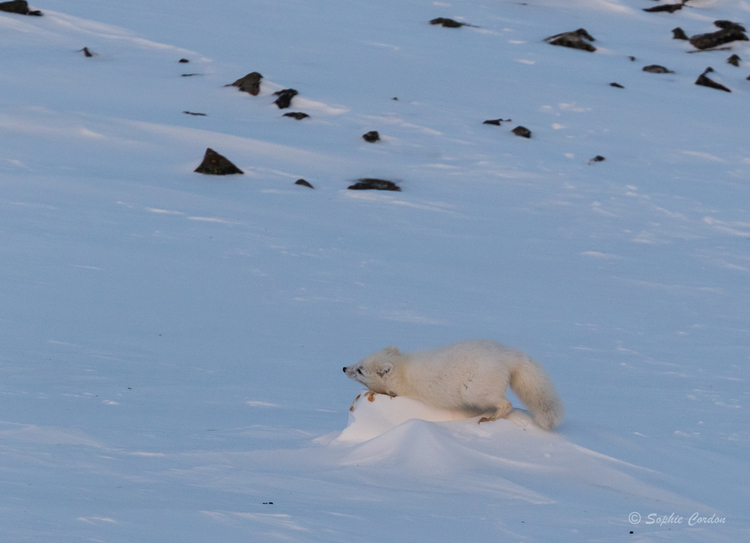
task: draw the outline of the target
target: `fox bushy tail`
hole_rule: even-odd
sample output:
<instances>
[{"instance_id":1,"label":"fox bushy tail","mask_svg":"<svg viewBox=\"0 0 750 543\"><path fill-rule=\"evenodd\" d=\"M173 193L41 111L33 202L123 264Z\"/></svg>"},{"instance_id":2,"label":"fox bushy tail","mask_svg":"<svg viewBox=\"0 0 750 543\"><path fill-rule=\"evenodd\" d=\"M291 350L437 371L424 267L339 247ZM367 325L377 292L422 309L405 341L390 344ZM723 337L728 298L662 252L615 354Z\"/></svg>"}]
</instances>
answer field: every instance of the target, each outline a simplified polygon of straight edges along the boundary
<instances>
[{"instance_id":1,"label":"fox bushy tail","mask_svg":"<svg viewBox=\"0 0 750 543\"><path fill-rule=\"evenodd\" d=\"M527 356L512 371L510 377L510 387L527 408L533 413L536 423L541 427L547 430L551 430L561 422L564 416L564 406L548 374L536 361Z\"/></svg>"}]
</instances>

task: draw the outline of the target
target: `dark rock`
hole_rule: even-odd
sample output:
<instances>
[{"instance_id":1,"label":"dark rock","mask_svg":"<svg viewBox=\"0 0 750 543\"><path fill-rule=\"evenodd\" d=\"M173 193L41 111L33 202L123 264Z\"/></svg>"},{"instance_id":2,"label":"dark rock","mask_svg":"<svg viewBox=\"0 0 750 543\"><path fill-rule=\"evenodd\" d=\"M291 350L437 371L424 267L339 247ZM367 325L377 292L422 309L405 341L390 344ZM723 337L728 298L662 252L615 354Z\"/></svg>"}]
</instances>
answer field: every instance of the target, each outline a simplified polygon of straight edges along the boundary
<instances>
[{"instance_id":1,"label":"dark rock","mask_svg":"<svg viewBox=\"0 0 750 543\"><path fill-rule=\"evenodd\" d=\"M697 49L702 50L713 48L733 41L748 41L748 37L744 33L744 32L736 28L731 28L727 29L723 29L716 32L701 34L693 36L689 39L690 43Z\"/></svg>"},{"instance_id":2,"label":"dark rock","mask_svg":"<svg viewBox=\"0 0 750 543\"><path fill-rule=\"evenodd\" d=\"M662 66L658 65L648 65L650 66L645 66L642 70L649 73L661 74L668 73L674 73L674 72Z\"/></svg>"},{"instance_id":3,"label":"dark rock","mask_svg":"<svg viewBox=\"0 0 750 543\"><path fill-rule=\"evenodd\" d=\"M28 3L24 0L11 0L13 1L1 2L0 5L0 11L19 14L23 15L42 16L42 12L37 10L29 10Z\"/></svg>"},{"instance_id":4,"label":"dark rock","mask_svg":"<svg viewBox=\"0 0 750 543\"><path fill-rule=\"evenodd\" d=\"M376 131L370 131L363 135L362 134L362 138L366 141L370 143L374 143L380 141L380 137L378 132Z\"/></svg>"},{"instance_id":5,"label":"dark rock","mask_svg":"<svg viewBox=\"0 0 750 543\"><path fill-rule=\"evenodd\" d=\"M597 162L601 162L606 160L605 157L604 157L600 155L596 155L596 156L588 161L588 164L591 164Z\"/></svg>"},{"instance_id":6,"label":"dark rock","mask_svg":"<svg viewBox=\"0 0 750 543\"><path fill-rule=\"evenodd\" d=\"M466 25L466 23L459 22L449 18L444 18L440 17L431 20L429 24L436 25L441 25L447 28L459 28Z\"/></svg>"},{"instance_id":7,"label":"dark rock","mask_svg":"<svg viewBox=\"0 0 750 543\"><path fill-rule=\"evenodd\" d=\"M739 68L741 59L737 54L733 54L727 59L727 63L728 63Z\"/></svg>"},{"instance_id":8,"label":"dark rock","mask_svg":"<svg viewBox=\"0 0 750 543\"><path fill-rule=\"evenodd\" d=\"M87 47L85 47L81 50L79 50L79 52L83 52L85 56L85 57L89 58L95 56L95 53L91 52Z\"/></svg>"},{"instance_id":9,"label":"dark rock","mask_svg":"<svg viewBox=\"0 0 750 543\"><path fill-rule=\"evenodd\" d=\"M563 33L548 37L544 40L552 45L556 45L593 52L597 49L585 40L592 41L596 41L585 29L581 28L574 31Z\"/></svg>"},{"instance_id":10,"label":"dark rock","mask_svg":"<svg viewBox=\"0 0 750 543\"><path fill-rule=\"evenodd\" d=\"M186 114L194 116L206 116L206 114L204 113L199 113L187 111L183 111L184 114Z\"/></svg>"},{"instance_id":11,"label":"dark rock","mask_svg":"<svg viewBox=\"0 0 750 543\"><path fill-rule=\"evenodd\" d=\"M515 127L512 131L515 135L526 138L531 138L531 131L525 127L521 126Z\"/></svg>"},{"instance_id":12,"label":"dark rock","mask_svg":"<svg viewBox=\"0 0 750 543\"><path fill-rule=\"evenodd\" d=\"M492 125L501 126L502 121L503 122L510 122L513 120L509 119L505 119L499 118L500 119L490 120L486 120L482 123L484 124L488 124Z\"/></svg>"},{"instance_id":13,"label":"dark rock","mask_svg":"<svg viewBox=\"0 0 750 543\"><path fill-rule=\"evenodd\" d=\"M178 61L180 63L188 63L190 62L189 59L183 58Z\"/></svg>"},{"instance_id":14,"label":"dark rock","mask_svg":"<svg viewBox=\"0 0 750 543\"><path fill-rule=\"evenodd\" d=\"M187 74L182 74L182 77L189 77L202 75L203 74L193 73L189 73Z\"/></svg>"},{"instance_id":15,"label":"dark rock","mask_svg":"<svg viewBox=\"0 0 750 543\"><path fill-rule=\"evenodd\" d=\"M679 27L677 27L672 30L673 34L673 39L684 40L689 40L689 38L684 31L684 30Z\"/></svg>"},{"instance_id":16,"label":"dark rock","mask_svg":"<svg viewBox=\"0 0 750 543\"><path fill-rule=\"evenodd\" d=\"M371 178L364 178L347 188L351 190L373 190L396 191L401 191L401 189L394 183L390 181Z\"/></svg>"},{"instance_id":17,"label":"dark rock","mask_svg":"<svg viewBox=\"0 0 750 543\"><path fill-rule=\"evenodd\" d=\"M718 20L714 22L714 25L722 29L729 30L737 30L742 32L746 32L745 27L738 23L726 20Z\"/></svg>"},{"instance_id":18,"label":"dark rock","mask_svg":"<svg viewBox=\"0 0 750 543\"><path fill-rule=\"evenodd\" d=\"M230 84L225 86L234 86L238 87L240 91L249 93L254 96L258 95L260 91L260 83L263 77L259 72L252 72Z\"/></svg>"},{"instance_id":19,"label":"dark rock","mask_svg":"<svg viewBox=\"0 0 750 543\"><path fill-rule=\"evenodd\" d=\"M709 67L698 78L695 83L697 85L704 86L727 92L731 92L731 90L707 77L705 74L715 71Z\"/></svg>"},{"instance_id":20,"label":"dark rock","mask_svg":"<svg viewBox=\"0 0 750 543\"><path fill-rule=\"evenodd\" d=\"M635 61L636 59L636 57L632 56L630 56L628 57L630 61Z\"/></svg>"},{"instance_id":21,"label":"dark rock","mask_svg":"<svg viewBox=\"0 0 750 543\"><path fill-rule=\"evenodd\" d=\"M244 174L244 173L226 158L208 147L202 162L194 172L205 174L212 175Z\"/></svg>"},{"instance_id":22,"label":"dark rock","mask_svg":"<svg viewBox=\"0 0 750 543\"><path fill-rule=\"evenodd\" d=\"M663 4L650 8L644 8L643 11L648 12L667 12L672 13L683 8L684 2L679 4Z\"/></svg>"},{"instance_id":23,"label":"dark rock","mask_svg":"<svg viewBox=\"0 0 750 543\"><path fill-rule=\"evenodd\" d=\"M625 87L618 83L614 82L609 84L611 85L610 86L618 88L620 88L624 89Z\"/></svg>"},{"instance_id":24,"label":"dark rock","mask_svg":"<svg viewBox=\"0 0 750 543\"><path fill-rule=\"evenodd\" d=\"M295 186L296 185L304 186L309 188L314 189L314 188L309 182L304 179L299 179L295 182Z\"/></svg>"},{"instance_id":25,"label":"dark rock","mask_svg":"<svg viewBox=\"0 0 750 543\"><path fill-rule=\"evenodd\" d=\"M297 120L301 120L309 117L309 115L305 113L301 112L291 112L283 114L284 117L288 117L293 118Z\"/></svg>"},{"instance_id":26,"label":"dark rock","mask_svg":"<svg viewBox=\"0 0 750 543\"><path fill-rule=\"evenodd\" d=\"M299 93L294 89L284 89L273 94L279 98L274 102L278 107L280 109L284 109L290 107L291 102L292 98Z\"/></svg>"},{"instance_id":27,"label":"dark rock","mask_svg":"<svg viewBox=\"0 0 750 543\"><path fill-rule=\"evenodd\" d=\"M398 101L398 98L397 97L393 97L392 100L394 101Z\"/></svg>"}]
</instances>

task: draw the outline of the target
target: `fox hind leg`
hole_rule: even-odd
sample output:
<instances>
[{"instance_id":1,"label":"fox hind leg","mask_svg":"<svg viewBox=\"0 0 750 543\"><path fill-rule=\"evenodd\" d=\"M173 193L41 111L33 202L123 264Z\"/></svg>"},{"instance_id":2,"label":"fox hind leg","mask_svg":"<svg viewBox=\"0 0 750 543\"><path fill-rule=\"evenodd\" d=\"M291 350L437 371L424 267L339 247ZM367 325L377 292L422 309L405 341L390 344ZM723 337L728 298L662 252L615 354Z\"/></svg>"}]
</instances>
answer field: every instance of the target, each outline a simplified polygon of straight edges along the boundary
<instances>
[{"instance_id":1,"label":"fox hind leg","mask_svg":"<svg viewBox=\"0 0 750 543\"><path fill-rule=\"evenodd\" d=\"M477 422L480 424L483 422L488 422L497 420L497 419L506 417L512 410L512 404L507 399L503 399L496 407L496 411L488 416L484 416Z\"/></svg>"}]
</instances>

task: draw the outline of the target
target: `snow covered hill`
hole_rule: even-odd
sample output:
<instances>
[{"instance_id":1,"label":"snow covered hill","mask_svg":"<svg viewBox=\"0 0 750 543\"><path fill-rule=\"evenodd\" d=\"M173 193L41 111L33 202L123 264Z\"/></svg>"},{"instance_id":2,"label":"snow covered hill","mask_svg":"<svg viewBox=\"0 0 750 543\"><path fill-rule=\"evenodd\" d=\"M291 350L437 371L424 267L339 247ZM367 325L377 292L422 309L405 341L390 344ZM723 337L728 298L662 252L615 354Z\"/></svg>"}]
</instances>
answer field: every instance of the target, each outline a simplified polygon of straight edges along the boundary
<instances>
[{"instance_id":1,"label":"snow covered hill","mask_svg":"<svg viewBox=\"0 0 750 543\"><path fill-rule=\"evenodd\" d=\"M750 5L740 0L691 0L677 12L648 13L650 0L472 0L166 1L40 0L41 17L0 12L0 528L3 541L106 542L300 541L737 542L750 538L750 421L748 416L750 345L750 41L733 41L724 49L699 52L671 31L678 26L689 36L717 31L716 20L750 24ZM453 420L404 398L365 400L348 410L359 389L340 369L392 343L407 351L471 337L492 338L527 351L546 367L566 405L566 420L552 433L535 428L519 403L509 419L478 425L475 420ZM245 174L219 177L194 173L208 147L234 162ZM594 39L594 53L550 45L544 38L583 27ZM393 180L401 192L346 190L361 177ZM258 97L227 85L252 71L263 74ZM289 109L276 108L274 91L297 89ZM709 66L708 76L732 92L694 85ZM439 16L470 24L457 29L428 24ZM374 129L382 141L368 144L361 136ZM664 65L671 73L645 73L649 65ZM531 130L531 139L512 134L517 125ZM306 112L303 120L282 116L288 112ZM294 184L303 177L314 189Z\"/></svg>"}]
</instances>

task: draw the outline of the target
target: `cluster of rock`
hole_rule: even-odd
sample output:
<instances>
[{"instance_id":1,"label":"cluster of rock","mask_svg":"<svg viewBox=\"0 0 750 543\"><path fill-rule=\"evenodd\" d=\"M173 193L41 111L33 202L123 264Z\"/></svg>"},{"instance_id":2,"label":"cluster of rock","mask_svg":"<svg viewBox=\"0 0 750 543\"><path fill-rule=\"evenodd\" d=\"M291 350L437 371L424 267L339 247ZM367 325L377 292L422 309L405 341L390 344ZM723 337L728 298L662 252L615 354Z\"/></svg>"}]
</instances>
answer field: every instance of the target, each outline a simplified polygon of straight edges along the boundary
<instances>
[{"instance_id":1,"label":"cluster of rock","mask_svg":"<svg viewBox=\"0 0 750 543\"><path fill-rule=\"evenodd\" d=\"M678 27L672 30L674 39L687 40L696 50L691 52L728 49L723 45L736 41L749 41L746 30L741 24L726 20L718 20L713 23L720 30L712 32L688 36L683 29ZM548 44L592 52L596 51L595 38L583 28L572 31L560 33L544 39ZM223 175L244 174L241 170L225 157L212 149L208 148L201 163L194 172L211 175ZM233 86L253 96L260 95L262 76L259 72L252 72L225 86ZM362 178L347 188L354 190L374 190L401 191L400 187L391 181L372 178ZM41 16L43 12L30 9L26 0L12 0L0 3L0 11L33 16ZM299 94L296 89L288 88L272 93L277 97L274 103L279 109L286 109L290 107L294 97ZM732 92L729 88L709 78L707 74L715 71L709 66L696 80L694 84L728 92ZM673 13L682 9L689 0L683 0L679 3L663 4L643 10L647 12L662 12ZM459 28L472 25L449 18L439 17L429 21L431 25L439 25L446 28ZM671 74L675 72L661 65L649 65L642 68L644 72L659 74ZM373 130L361 136L366 142L373 143L381 141L380 134ZM523 126L517 126L510 132L520 137L531 138L531 131ZM309 114L302 112L290 112L282 115L298 120L308 118ZM511 122L511 119L498 118L484 121L484 124L499 126L504 122ZM726 59L728 63L734 66L740 66L741 58L735 54ZM299 179L294 184L314 188L310 183L303 179ZM97 55L85 47L81 50L87 58ZM600 154L589 161L589 164L606 160ZM206 116L206 114L187 111L182 112L192 116ZM625 89L621 84L613 82L610 86ZM179 63L188 63L190 59L182 58ZM192 73L183 76L201 75ZM635 61L635 57L629 57L631 61Z\"/></svg>"},{"instance_id":2,"label":"cluster of rock","mask_svg":"<svg viewBox=\"0 0 750 543\"><path fill-rule=\"evenodd\" d=\"M673 39L686 40L695 48L694 52L714 50L723 50L722 45L736 41L749 41L745 28L741 24L726 20L717 20L713 22L720 30L708 33L699 34L689 37L681 27L673 28ZM576 30L554 35L543 40L552 45L562 46L592 52L597 49L590 43L596 40L585 29L580 28ZM713 72L713 68L709 67L696 80L694 84L728 92L732 92L727 87L707 77L706 74ZM664 4L643 10L649 12L667 12L672 13L680 9L686 4L687 0L683 0L680 4ZM649 65L642 68L643 72L658 74L671 74L675 72L661 65ZM726 59L729 64L739 67L741 59L735 54ZM610 83L611 87L625 88L617 83ZM630 61L634 61L635 57L630 57ZM750 80L750 76L746 79Z\"/></svg>"}]
</instances>

